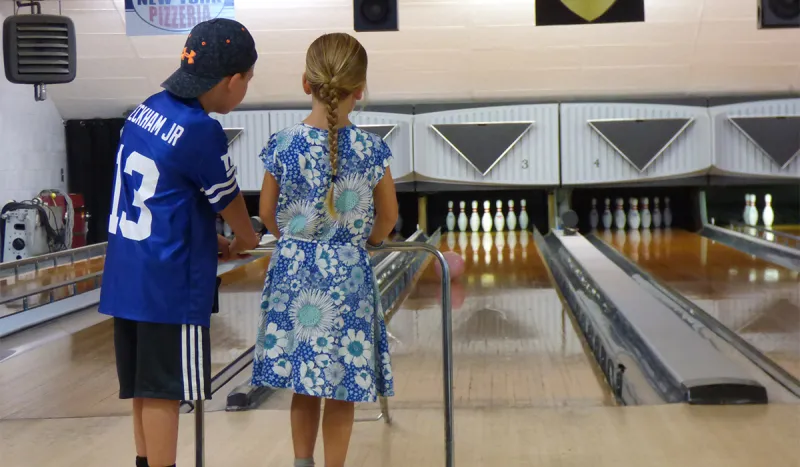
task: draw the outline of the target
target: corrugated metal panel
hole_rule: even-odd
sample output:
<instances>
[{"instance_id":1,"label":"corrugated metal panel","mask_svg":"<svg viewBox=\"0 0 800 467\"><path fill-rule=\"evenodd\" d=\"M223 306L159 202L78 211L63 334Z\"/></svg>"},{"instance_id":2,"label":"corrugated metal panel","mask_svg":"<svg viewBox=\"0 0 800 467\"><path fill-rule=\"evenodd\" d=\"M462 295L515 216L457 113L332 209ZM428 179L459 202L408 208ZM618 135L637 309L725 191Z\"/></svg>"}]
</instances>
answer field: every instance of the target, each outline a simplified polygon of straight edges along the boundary
<instances>
[{"instance_id":1,"label":"corrugated metal panel","mask_svg":"<svg viewBox=\"0 0 800 467\"><path fill-rule=\"evenodd\" d=\"M299 123L303 121L310 113L310 109L305 109L301 110L270 111L270 134L272 134Z\"/></svg>"},{"instance_id":2,"label":"corrugated metal panel","mask_svg":"<svg viewBox=\"0 0 800 467\"><path fill-rule=\"evenodd\" d=\"M412 125L413 117L409 115L369 112L360 112L356 111L351 116L352 121L357 125L397 124L398 126L386 140L394 155L394 159L391 167L393 179L410 176L412 172L411 152L412 142ZM289 127L305 119L311 110L288 110L271 112L271 129L273 133Z\"/></svg>"},{"instance_id":3,"label":"corrugated metal panel","mask_svg":"<svg viewBox=\"0 0 800 467\"><path fill-rule=\"evenodd\" d=\"M409 115L387 113L371 112L355 112L351 115L353 123L357 125L397 125L397 128L385 139L391 149L393 154L393 161L390 167L392 173L393 179L413 179L412 153L413 135L412 136L413 120L413 116Z\"/></svg>"},{"instance_id":4,"label":"corrugated metal panel","mask_svg":"<svg viewBox=\"0 0 800 467\"><path fill-rule=\"evenodd\" d=\"M238 167L238 182L242 191L260 191L264 172L263 165L258 157L264 144L268 141L270 133L270 116L268 112L260 111L238 111L223 115L212 115L222 124L223 128L241 128L245 130L228 150L233 163Z\"/></svg>"},{"instance_id":5,"label":"corrugated metal panel","mask_svg":"<svg viewBox=\"0 0 800 467\"><path fill-rule=\"evenodd\" d=\"M427 178L444 182L467 182L484 184L525 185L557 185L559 181L558 104L541 105L503 106L432 113L415 116L414 129L414 168L417 173ZM486 176L482 176L430 127L431 124L490 122L521 122L523 121L536 121L534 125L513 148Z\"/></svg>"},{"instance_id":6,"label":"corrugated metal panel","mask_svg":"<svg viewBox=\"0 0 800 467\"><path fill-rule=\"evenodd\" d=\"M754 175L764 175L780 177L800 177L800 159L796 158L784 170L768 156L762 152L729 121L728 117L747 116L793 116L800 115L800 99L789 99L757 102L716 107L710 109L714 130L714 166L724 171L737 174Z\"/></svg>"},{"instance_id":7,"label":"corrugated metal panel","mask_svg":"<svg viewBox=\"0 0 800 467\"><path fill-rule=\"evenodd\" d=\"M676 178L691 174L707 171L711 164L711 128L709 115L706 108L664 105L591 103L587 104L561 104L561 175L563 184L568 185L633 181L652 179ZM622 157L588 125L588 121L598 119L631 119L688 118L694 117L694 121L645 171L641 173Z\"/></svg>"}]
</instances>

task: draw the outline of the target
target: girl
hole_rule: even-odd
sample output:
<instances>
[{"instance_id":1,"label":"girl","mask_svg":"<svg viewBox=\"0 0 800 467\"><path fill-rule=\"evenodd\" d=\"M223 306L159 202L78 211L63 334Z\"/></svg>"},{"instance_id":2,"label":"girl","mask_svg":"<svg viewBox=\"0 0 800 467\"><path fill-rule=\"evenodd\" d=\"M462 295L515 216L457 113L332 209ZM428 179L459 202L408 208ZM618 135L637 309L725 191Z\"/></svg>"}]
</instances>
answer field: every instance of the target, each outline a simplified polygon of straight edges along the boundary
<instances>
[{"instance_id":1,"label":"girl","mask_svg":"<svg viewBox=\"0 0 800 467\"><path fill-rule=\"evenodd\" d=\"M266 170L261 193L260 215L267 228L280 239L271 260L262 297L262 316L257 338L252 384L293 390L291 421L296 467L314 466L313 455L319 425L321 398L326 399L322 427L326 467L343 467L354 420L354 402L372 402L393 395L392 372L383 314L366 244L380 245L393 229L398 213L395 189L389 167L392 152L381 138L358 128L347 119L366 89L367 52L354 37L339 33L319 37L308 49L302 83L305 93L312 96L312 111L305 121L272 135L261 155Z\"/></svg>"}]
</instances>

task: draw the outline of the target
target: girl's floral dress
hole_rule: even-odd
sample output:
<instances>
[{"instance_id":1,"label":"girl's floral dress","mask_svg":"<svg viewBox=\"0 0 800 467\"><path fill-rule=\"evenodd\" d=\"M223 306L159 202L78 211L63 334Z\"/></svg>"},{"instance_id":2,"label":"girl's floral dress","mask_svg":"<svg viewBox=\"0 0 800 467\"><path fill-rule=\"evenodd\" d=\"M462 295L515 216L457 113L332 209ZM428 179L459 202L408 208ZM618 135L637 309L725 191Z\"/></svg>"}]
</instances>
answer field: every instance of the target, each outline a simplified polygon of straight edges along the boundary
<instances>
[{"instance_id":1,"label":"girl's floral dress","mask_svg":"<svg viewBox=\"0 0 800 467\"><path fill-rule=\"evenodd\" d=\"M392 157L390 149L380 137L353 126L339 129L338 171L334 184L334 205L337 216L333 220L324 202L331 183L331 171L326 131L304 124L298 124L273 135L260 155L265 167L281 185L276 218L282 232L267 272L262 299L262 314L257 337L252 381L254 385L293 389L295 393L353 402L374 402L378 396L393 396L393 382L388 342L380 299L366 244L374 218L373 189L384 175Z\"/></svg>"}]
</instances>

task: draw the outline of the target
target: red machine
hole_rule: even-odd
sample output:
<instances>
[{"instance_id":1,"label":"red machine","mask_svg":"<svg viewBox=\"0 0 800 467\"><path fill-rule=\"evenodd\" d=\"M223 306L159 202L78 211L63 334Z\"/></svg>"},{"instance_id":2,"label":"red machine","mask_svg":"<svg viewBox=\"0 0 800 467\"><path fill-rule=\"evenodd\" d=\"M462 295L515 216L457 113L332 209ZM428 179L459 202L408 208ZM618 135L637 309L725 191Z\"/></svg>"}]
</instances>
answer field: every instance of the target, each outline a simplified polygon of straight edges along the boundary
<instances>
[{"instance_id":1,"label":"red machine","mask_svg":"<svg viewBox=\"0 0 800 467\"><path fill-rule=\"evenodd\" d=\"M81 194L73 194L65 195L59 192L53 191L43 191L38 195L44 205L50 206L56 215L54 229L59 231L72 224L72 230L71 241L69 245L65 245L67 249L86 246L86 241L88 228L84 198ZM69 200L65 199L68 195Z\"/></svg>"}]
</instances>

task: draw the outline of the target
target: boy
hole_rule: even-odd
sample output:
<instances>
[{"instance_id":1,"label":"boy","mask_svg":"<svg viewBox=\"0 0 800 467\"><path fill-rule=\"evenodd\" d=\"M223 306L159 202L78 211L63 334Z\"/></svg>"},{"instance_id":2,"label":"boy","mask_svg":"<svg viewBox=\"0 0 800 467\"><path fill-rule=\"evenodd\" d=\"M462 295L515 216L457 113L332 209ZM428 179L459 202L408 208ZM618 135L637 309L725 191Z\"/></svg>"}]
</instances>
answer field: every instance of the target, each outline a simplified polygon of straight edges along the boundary
<instances>
[{"instance_id":1,"label":"boy","mask_svg":"<svg viewBox=\"0 0 800 467\"><path fill-rule=\"evenodd\" d=\"M132 399L137 467L170 467L176 463L179 401L210 398L210 352L209 331L219 252L224 259L259 244L235 178L236 170L227 154L227 138L220 124L207 114L231 112L244 98L258 56L252 36L240 23L225 19L214 19L194 27L182 52L180 69L162 84L165 90L149 98L126 119L118 150L112 210L109 222L109 238L99 310L115 318L115 346L121 399ZM216 234L215 214L220 213L237 235L231 243Z\"/></svg>"}]
</instances>

